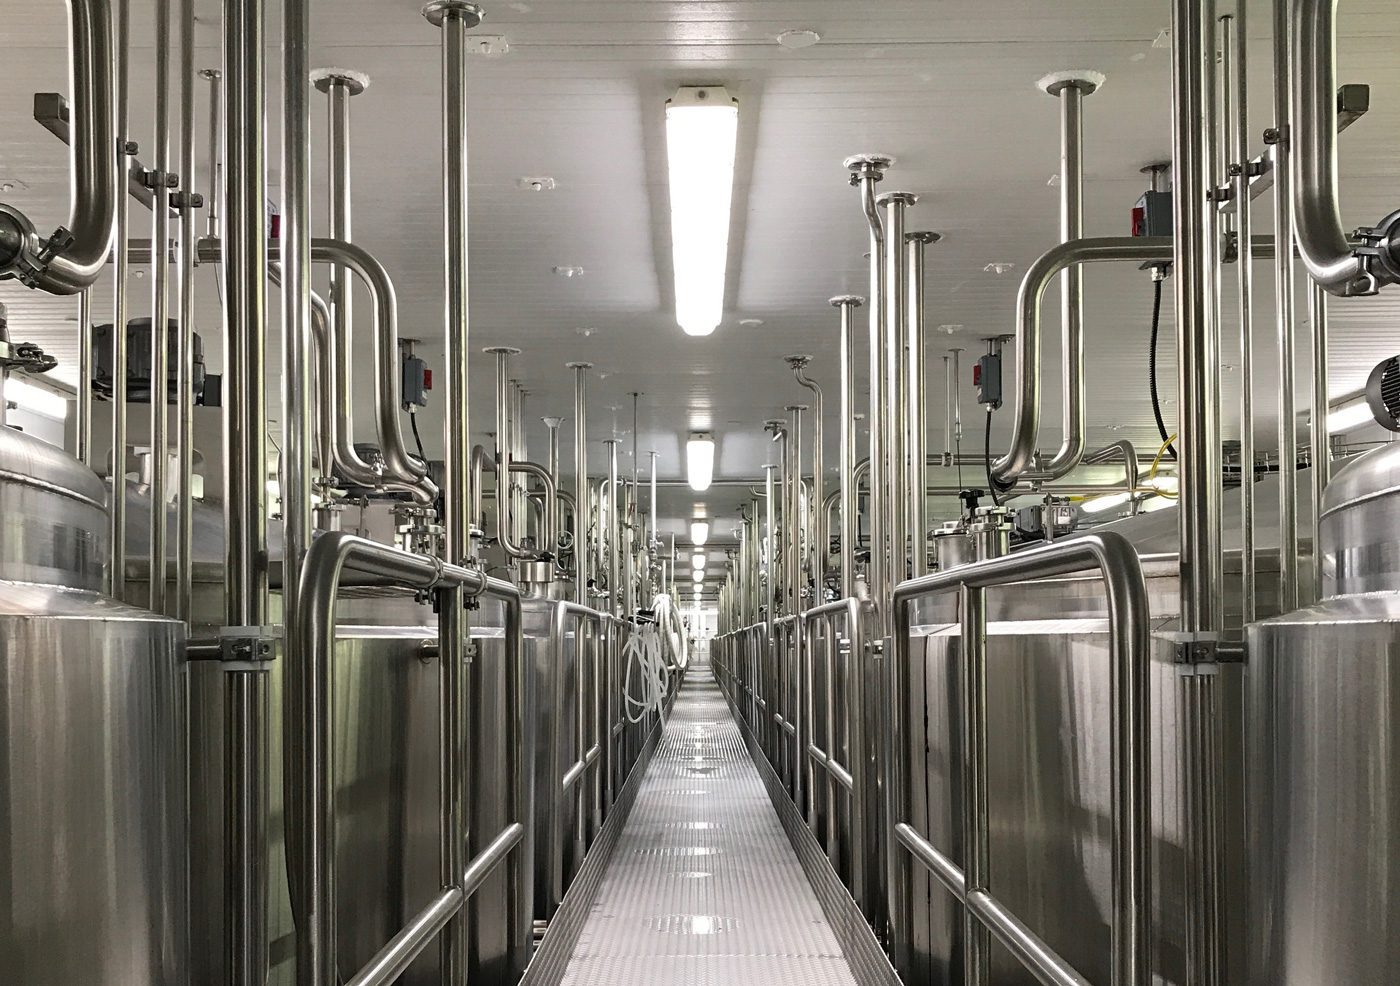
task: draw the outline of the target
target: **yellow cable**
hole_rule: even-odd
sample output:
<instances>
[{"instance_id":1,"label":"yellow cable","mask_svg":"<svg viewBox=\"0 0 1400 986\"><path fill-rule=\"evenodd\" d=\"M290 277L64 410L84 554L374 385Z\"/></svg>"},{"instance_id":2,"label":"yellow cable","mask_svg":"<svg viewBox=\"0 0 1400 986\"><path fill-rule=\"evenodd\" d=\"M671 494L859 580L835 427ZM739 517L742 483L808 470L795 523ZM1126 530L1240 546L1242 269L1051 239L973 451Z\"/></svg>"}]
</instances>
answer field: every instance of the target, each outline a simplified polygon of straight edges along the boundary
<instances>
[{"instance_id":1,"label":"yellow cable","mask_svg":"<svg viewBox=\"0 0 1400 986\"><path fill-rule=\"evenodd\" d=\"M1174 499L1178 497L1178 493L1170 492L1156 486L1152 482L1156 477L1157 471L1166 452L1177 439L1178 435L1173 435L1161 445L1154 458L1149 469L1147 478L1149 487L1159 496Z\"/></svg>"}]
</instances>

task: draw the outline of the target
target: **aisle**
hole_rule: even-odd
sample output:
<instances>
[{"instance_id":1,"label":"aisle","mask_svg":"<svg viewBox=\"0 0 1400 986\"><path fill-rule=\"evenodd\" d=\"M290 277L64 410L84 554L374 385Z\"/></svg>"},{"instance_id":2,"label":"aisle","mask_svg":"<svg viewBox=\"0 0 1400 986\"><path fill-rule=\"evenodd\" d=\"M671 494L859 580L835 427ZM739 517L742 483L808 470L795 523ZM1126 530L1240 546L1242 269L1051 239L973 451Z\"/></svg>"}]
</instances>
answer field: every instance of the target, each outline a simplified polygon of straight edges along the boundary
<instances>
[{"instance_id":1,"label":"aisle","mask_svg":"<svg viewBox=\"0 0 1400 986\"><path fill-rule=\"evenodd\" d=\"M855 986L836 939L794 853L709 668L693 669L677 700L568 968L565 986L714 986L750 983L803 986Z\"/></svg>"}]
</instances>

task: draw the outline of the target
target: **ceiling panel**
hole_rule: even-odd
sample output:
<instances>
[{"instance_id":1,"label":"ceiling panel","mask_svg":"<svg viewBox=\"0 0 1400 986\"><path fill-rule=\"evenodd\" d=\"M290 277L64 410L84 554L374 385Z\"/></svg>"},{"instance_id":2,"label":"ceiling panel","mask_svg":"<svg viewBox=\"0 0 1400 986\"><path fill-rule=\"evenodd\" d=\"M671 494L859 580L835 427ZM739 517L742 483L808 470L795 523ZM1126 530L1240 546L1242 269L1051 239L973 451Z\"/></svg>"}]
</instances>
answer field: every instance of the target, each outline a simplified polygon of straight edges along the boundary
<instances>
[{"instance_id":1,"label":"ceiling panel","mask_svg":"<svg viewBox=\"0 0 1400 986\"><path fill-rule=\"evenodd\" d=\"M1153 44L1171 17L1164 0L947 0L684 2L665 0L536 0L488 4L483 32L506 36L509 54L471 60L472 349L506 342L525 350L515 363L531 419L572 410L571 359L592 360L590 431L597 464L607 435L623 437L624 471L630 471L631 392L640 391L638 449L658 451L661 476L679 478L685 431L702 426L718 433L720 476L755 477L771 453L761 423L804 395L780 357L807 351L834 416L837 376L835 293L866 292L864 221L840 163L850 153L879 149L900 159L884 185L921 194L910 227L938 230L946 239L929 250L927 300L932 446L942 447L942 355L950 345L977 353L987 336L1011 332L1019 276L1057 236L1058 111L1034 82L1047 72L1085 66L1105 72L1109 82L1085 104L1088 234L1120 234L1145 183L1138 169L1170 154L1170 50ZM422 354L441 367L440 41L412 0L317 0L313 60L368 71L373 85L354 102L355 239L382 257L397 282L404 334L423 338ZM741 100L741 133L726 320L711 339L687 339L673 324L662 107L675 86L723 83ZM68 183L65 150L30 118L30 92L65 88L63 6L2 0L0 46L10 83L0 95L0 181L17 185L3 196L48 228L63 220ZM1345 222L1370 223L1399 204L1400 68L1394 57L1400 29L1391 0L1347 0L1339 20L1341 80L1371 83L1374 110L1341 139ZM1157 444L1145 384L1151 281L1135 269L1092 269L1085 280L1090 439ZM1393 352L1400 297L1334 304L1331 390L1353 389L1377 359ZM73 379L77 303L30 293L10 282L0 286L16 335L38 341L64 361L58 376ZM133 135L150 142L151 4L133 9ZM1277 403L1269 271L1259 265L1256 395L1264 415ZM1059 441L1058 298L1053 286L1045 298L1045 447ZM200 271L198 321L212 369L221 366L218 290L212 269ZM1268 5L1252 3L1250 83L1263 95L1269 84ZM493 421L491 360L473 355L473 430L483 436ZM324 229L324 102L313 92L316 228ZM216 64L219 4L200 0L201 66ZM271 61L269 198L276 201L279 83ZM1159 370L1170 401L1176 372L1168 290ZM964 450L980 448L984 418L963 388ZM1239 362L1232 292L1226 294L1221 350L1227 367ZM780 48L773 38L788 27L817 30L823 42L802 52ZM1237 429L1238 371L1225 369L1222 401L1226 433ZM691 494L672 489L662 501L678 526ZM524 192L516 180L539 174L558 180L552 192ZM726 489L709 498L718 517L744 496ZM430 450L441 446L436 407L423 418ZM132 280L133 313L143 314L150 281ZM276 395L276 304L272 305L269 377ZM368 305L358 310L359 354L369 346ZM110 310L110 278L93 292L99 311ZM1250 123L1258 135L1271 116L1261 99ZM371 371L361 356L355 378L367 394ZM135 208L136 235L147 235L148 216ZM582 266L582 277L557 277L557 266ZM994 446L1005 442L1003 413L993 425ZM540 450L545 429L535 420L530 441ZM360 406L361 435L373 430L367 407ZM992 262L1012 265L1002 276L983 269ZM200 90L198 130L208 126Z\"/></svg>"}]
</instances>

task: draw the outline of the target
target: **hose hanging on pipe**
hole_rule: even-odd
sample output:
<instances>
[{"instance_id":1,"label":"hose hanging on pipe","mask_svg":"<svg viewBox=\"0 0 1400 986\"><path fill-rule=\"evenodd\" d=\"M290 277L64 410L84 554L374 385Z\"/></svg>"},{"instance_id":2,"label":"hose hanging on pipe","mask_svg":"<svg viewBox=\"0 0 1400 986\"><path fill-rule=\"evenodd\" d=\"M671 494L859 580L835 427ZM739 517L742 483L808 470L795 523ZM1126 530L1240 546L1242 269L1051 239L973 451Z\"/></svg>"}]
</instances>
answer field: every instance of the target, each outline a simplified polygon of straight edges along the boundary
<instances>
[{"instance_id":1,"label":"hose hanging on pipe","mask_svg":"<svg viewBox=\"0 0 1400 986\"><path fill-rule=\"evenodd\" d=\"M1154 281L1154 290L1148 360L1149 364L1149 378L1151 402L1155 420L1163 446L1174 462L1178 458L1162 414L1158 387L1157 364L1157 351L1160 328L1160 316L1163 291L1161 278Z\"/></svg>"}]
</instances>

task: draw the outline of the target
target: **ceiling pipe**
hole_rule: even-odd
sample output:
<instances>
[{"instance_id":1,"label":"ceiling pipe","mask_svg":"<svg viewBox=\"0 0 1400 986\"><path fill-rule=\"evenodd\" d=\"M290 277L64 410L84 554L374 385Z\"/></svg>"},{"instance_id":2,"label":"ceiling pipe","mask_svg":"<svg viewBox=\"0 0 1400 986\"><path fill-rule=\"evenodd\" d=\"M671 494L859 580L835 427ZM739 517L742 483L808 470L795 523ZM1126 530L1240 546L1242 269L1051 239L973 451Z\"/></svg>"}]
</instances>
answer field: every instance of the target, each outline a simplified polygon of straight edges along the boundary
<instances>
[{"instance_id":1,"label":"ceiling pipe","mask_svg":"<svg viewBox=\"0 0 1400 986\"><path fill-rule=\"evenodd\" d=\"M350 384L354 301L349 269L342 263L332 263L329 300L332 318L329 340L336 370L326 396L333 406L334 428L332 433L336 472L349 484L373 487L382 481L377 468L358 454L354 440L354 393ZM310 73L309 78L318 90L328 96L328 229L330 237L347 243L353 241L353 203L349 145L350 119L350 100L365 91L371 81L366 74L339 68L322 68Z\"/></svg>"},{"instance_id":2,"label":"ceiling pipe","mask_svg":"<svg viewBox=\"0 0 1400 986\"><path fill-rule=\"evenodd\" d=\"M1291 79L1289 130L1275 147L1287 146L1292 159L1293 177L1292 199L1293 223L1302 260L1313 279L1329 293L1340 296L1374 295L1382 286L1400 281L1400 209L1386 216L1376 227L1358 231L1364 245L1357 249L1349 242L1341 220L1338 179L1335 25L1337 0L1291 0L1291 18L1284 26L1291 32L1286 79Z\"/></svg>"},{"instance_id":3,"label":"ceiling pipe","mask_svg":"<svg viewBox=\"0 0 1400 986\"><path fill-rule=\"evenodd\" d=\"M1055 479L1075 469L1084 453L1087 442L1083 323L1083 272L1077 264L1061 272L1062 349L1067 354L1062 401L1063 441L1060 448L1044 468ZM1084 186L1082 100L1103 85L1104 75L1084 69L1045 76L1037 85L1044 92L1058 99L1061 125L1060 206L1060 242L1077 240L1083 237L1083 194Z\"/></svg>"},{"instance_id":4,"label":"ceiling pipe","mask_svg":"<svg viewBox=\"0 0 1400 986\"><path fill-rule=\"evenodd\" d=\"M69 0L69 87L73 137L70 144L70 207L68 221L46 239L39 236L30 218L12 206L0 204L0 279L16 278L29 287L60 295L75 295L94 283L103 269L112 244L117 221L118 183L118 159L125 160L124 148L118 148L116 129L116 66L112 6L109 0Z\"/></svg>"}]
</instances>

